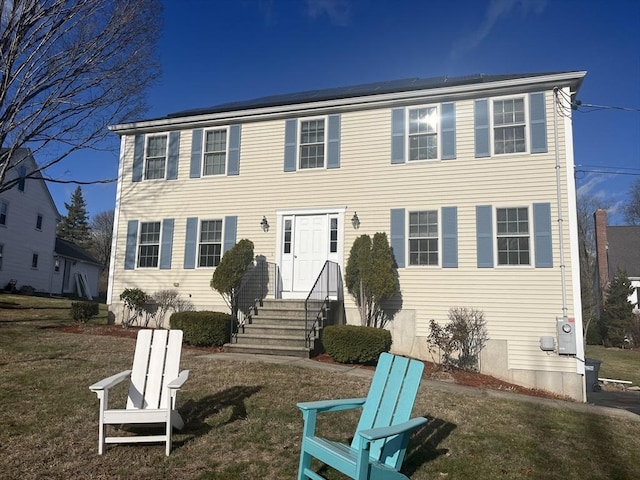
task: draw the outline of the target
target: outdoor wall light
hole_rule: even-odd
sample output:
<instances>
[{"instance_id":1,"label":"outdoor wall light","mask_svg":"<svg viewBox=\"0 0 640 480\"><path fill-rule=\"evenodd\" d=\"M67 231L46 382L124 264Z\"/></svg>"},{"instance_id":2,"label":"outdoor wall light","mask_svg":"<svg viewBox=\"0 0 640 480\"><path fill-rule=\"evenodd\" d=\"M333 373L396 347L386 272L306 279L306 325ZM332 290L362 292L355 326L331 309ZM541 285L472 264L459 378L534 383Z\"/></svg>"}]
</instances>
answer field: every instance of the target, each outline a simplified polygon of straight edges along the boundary
<instances>
[{"instance_id":1,"label":"outdoor wall light","mask_svg":"<svg viewBox=\"0 0 640 480\"><path fill-rule=\"evenodd\" d=\"M358 218L357 212L354 212L354 214L351 220L351 222L353 226L354 229L359 229L360 223L359 216Z\"/></svg>"},{"instance_id":2,"label":"outdoor wall light","mask_svg":"<svg viewBox=\"0 0 640 480\"><path fill-rule=\"evenodd\" d=\"M268 232L269 228L270 227L267 218L266 220L266 216L263 216L263 218L260 223L260 225L262 229L264 232Z\"/></svg>"}]
</instances>

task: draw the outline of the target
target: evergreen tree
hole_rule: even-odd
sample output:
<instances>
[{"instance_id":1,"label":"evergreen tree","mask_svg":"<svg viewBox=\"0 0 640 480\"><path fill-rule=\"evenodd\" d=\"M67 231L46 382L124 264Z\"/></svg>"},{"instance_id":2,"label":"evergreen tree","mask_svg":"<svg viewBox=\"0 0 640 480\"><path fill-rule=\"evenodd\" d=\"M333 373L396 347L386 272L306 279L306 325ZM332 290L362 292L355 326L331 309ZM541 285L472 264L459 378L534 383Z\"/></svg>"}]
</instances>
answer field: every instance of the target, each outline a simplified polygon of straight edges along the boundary
<instances>
[{"instance_id":1,"label":"evergreen tree","mask_svg":"<svg viewBox=\"0 0 640 480\"><path fill-rule=\"evenodd\" d=\"M83 197L81 188L79 185L71 196L71 203L64 203L68 215L63 216L57 227L57 236L63 239L71 242L84 248L89 249L92 242L86 207L86 203Z\"/></svg>"},{"instance_id":2,"label":"evergreen tree","mask_svg":"<svg viewBox=\"0 0 640 480\"><path fill-rule=\"evenodd\" d=\"M627 300L632 291L631 283L625 272L618 270L616 275L607 288L606 298L600 321L600 325L602 337L606 345L621 347L625 347L625 336L631 333L633 317L633 305Z\"/></svg>"}]
</instances>

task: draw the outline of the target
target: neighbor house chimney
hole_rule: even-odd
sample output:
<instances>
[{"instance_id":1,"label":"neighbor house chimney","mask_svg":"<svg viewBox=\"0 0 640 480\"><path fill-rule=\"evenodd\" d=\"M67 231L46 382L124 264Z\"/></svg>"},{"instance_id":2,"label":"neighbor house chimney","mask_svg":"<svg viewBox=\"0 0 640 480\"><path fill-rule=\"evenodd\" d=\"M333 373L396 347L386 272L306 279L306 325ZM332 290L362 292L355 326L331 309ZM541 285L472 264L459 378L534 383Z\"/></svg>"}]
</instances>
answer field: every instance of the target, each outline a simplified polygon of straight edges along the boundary
<instances>
[{"instance_id":1,"label":"neighbor house chimney","mask_svg":"<svg viewBox=\"0 0 640 480\"><path fill-rule=\"evenodd\" d=\"M602 300L609 282L608 250L607 229L607 215L605 209L597 209L594 214L595 230L596 254L596 262L599 284L598 282L599 292Z\"/></svg>"}]
</instances>

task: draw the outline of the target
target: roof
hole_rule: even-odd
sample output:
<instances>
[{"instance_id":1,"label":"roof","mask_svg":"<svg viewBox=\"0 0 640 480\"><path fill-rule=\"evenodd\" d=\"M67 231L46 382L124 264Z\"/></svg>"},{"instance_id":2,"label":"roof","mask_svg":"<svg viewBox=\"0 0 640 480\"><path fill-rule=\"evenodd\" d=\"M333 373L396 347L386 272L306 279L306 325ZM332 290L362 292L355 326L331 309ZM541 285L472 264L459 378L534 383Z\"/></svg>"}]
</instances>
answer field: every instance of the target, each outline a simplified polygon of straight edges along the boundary
<instances>
[{"instance_id":1,"label":"roof","mask_svg":"<svg viewBox=\"0 0 640 480\"><path fill-rule=\"evenodd\" d=\"M510 74L496 75L476 74L467 76L455 77L442 76L429 78L412 78L379 82L350 86L306 91L263 97L245 101L231 102L210 107L183 111L171 114L166 117L171 118L216 113L257 108L263 108L309 102L333 100L389 93L394 93L462 85L469 85L516 79L535 77L543 74Z\"/></svg>"},{"instance_id":2,"label":"roof","mask_svg":"<svg viewBox=\"0 0 640 480\"><path fill-rule=\"evenodd\" d=\"M610 278L613 278L618 268L626 272L628 277L640 277L640 225L636 226L607 226L608 255L609 271Z\"/></svg>"},{"instance_id":3,"label":"roof","mask_svg":"<svg viewBox=\"0 0 640 480\"><path fill-rule=\"evenodd\" d=\"M185 128L189 127L190 122L205 118L225 118L248 112L252 115L260 114L271 111L277 111L282 114L295 110L297 105L311 105L315 108L330 105L332 108L361 102L394 99L401 102L406 94L407 97L426 94L431 90L438 94L455 94L461 92L485 90L508 87L522 89L541 83L546 88L571 85L573 92L578 89L586 72L575 71L567 72L527 73L494 75L480 74L456 77L443 76L428 78L413 78L385 81L341 87L312 90L261 97L249 100L237 101L172 113L164 117L111 126L111 130L124 133L144 129L164 128L179 125Z\"/></svg>"},{"instance_id":4,"label":"roof","mask_svg":"<svg viewBox=\"0 0 640 480\"><path fill-rule=\"evenodd\" d=\"M64 257L73 259L87 263L90 263L101 266L103 265L88 252L79 246L66 240L56 237L55 248L55 254Z\"/></svg>"}]
</instances>

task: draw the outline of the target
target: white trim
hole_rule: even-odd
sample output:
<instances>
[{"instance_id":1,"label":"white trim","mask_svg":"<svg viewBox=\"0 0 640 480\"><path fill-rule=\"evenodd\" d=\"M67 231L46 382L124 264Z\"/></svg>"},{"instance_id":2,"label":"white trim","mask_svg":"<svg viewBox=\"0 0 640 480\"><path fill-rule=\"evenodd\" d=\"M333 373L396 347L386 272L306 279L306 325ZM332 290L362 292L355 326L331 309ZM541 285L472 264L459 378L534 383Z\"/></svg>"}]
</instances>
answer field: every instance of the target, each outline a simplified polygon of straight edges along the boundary
<instances>
[{"instance_id":1,"label":"white trim","mask_svg":"<svg viewBox=\"0 0 640 480\"><path fill-rule=\"evenodd\" d=\"M220 250L220 262L224 254L224 240L225 220L224 216L220 218L202 218L198 217L198 224L196 240L195 265L195 270L200 269L211 270L215 269L218 265L212 266L200 266L200 247L203 242L201 242L201 232L202 222L207 221L217 221L221 222L221 229ZM216 242L206 242L206 244L213 244Z\"/></svg>"},{"instance_id":2,"label":"white trim","mask_svg":"<svg viewBox=\"0 0 640 480\"><path fill-rule=\"evenodd\" d=\"M149 270L153 269L160 270L160 265L161 257L163 226L163 220L138 220L138 227L136 243L136 255L135 270ZM148 246L152 246L156 243L149 243L141 244L142 226L144 224L154 224L157 223L161 226L158 235L158 244L157 266L151 266L139 267L139 261L140 247L143 245Z\"/></svg>"},{"instance_id":3,"label":"white trim","mask_svg":"<svg viewBox=\"0 0 640 480\"><path fill-rule=\"evenodd\" d=\"M417 207L413 208L409 207L405 207L405 216L406 216L404 237L405 239L405 268L410 269L442 269L442 236L442 206L430 208L426 207ZM437 214L437 223L438 233L437 237L438 247L438 263L435 265L414 265L410 264L410 222L411 213L429 212L434 210ZM388 234L390 237L390 232Z\"/></svg>"},{"instance_id":4,"label":"white trim","mask_svg":"<svg viewBox=\"0 0 640 480\"><path fill-rule=\"evenodd\" d=\"M145 134L144 141L143 158L143 162L142 181L163 181L167 179L168 160L169 144L169 132L159 133L161 132L154 132L152 133ZM146 178L147 172L147 157L148 139L154 137L162 137L163 135L166 139L164 161L164 175L160 178L152 178L150 179Z\"/></svg>"},{"instance_id":5,"label":"white trim","mask_svg":"<svg viewBox=\"0 0 640 480\"><path fill-rule=\"evenodd\" d=\"M200 178L210 178L226 176L228 175L229 143L230 135L229 136L230 127L228 126L215 126L203 128L202 135L201 155L200 162ZM221 131L225 130L225 150L224 169L224 173L214 174L205 174L204 169L204 161L206 152L205 149L207 132Z\"/></svg>"},{"instance_id":6,"label":"white trim","mask_svg":"<svg viewBox=\"0 0 640 480\"><path fill-rule=\"evenodd\" d=\"M515 268L522 269L535 269L535 254L534 250L535 242L535 228L533 216L533 204L531 203L527 205L520 204L512 205L493 205L493 223L492 228L493 232L494 263L494 267L502 269L504 268L509 269ZM529 264L500 264L498 256L498 232L497 225L498 221L497 214L497 209L518 209L520 208L527 208L528 233L529 245ZM510 236L524 238L524 235L503 235L506 236Z\"/></svg>"},{"instance_id":7,"label":"white trim","mask_svg":"<svg viewBox=\"0 0 640 480\"><path fill-rule=\"evenodd\" d=\"M489 98L489 117L490 139L491 144L490 147L491 156L502 157L527 155L531 153L530 148L530 128L531 130L529 114L529 95L522 93L524 94L506 95ZM507 128L518 127L520 124L514 124L496 127L494 116L494 102L522 99L524 108L524 120L525 150L521 152L496 153L495 148L495 128Z\"/></svg>"},{"instance_id":8,"label":"white trim","mask_svg":"<svg viewBox=\"0 0 640 480\"><path fill-rule=\"evenodd\" d=\"M442 114L441 103L430 103L421 105L409 106L405 108L405 153L405 164L428 162L434 162L441 161L442 145L442 127L441 123ZM436 135L436 144L437 154L436 158L420 159L410 159L410 122L409 115L412 110L435 108L435 115L437 119L435 137Z\"/></svg>"},{"instance_id":9,"label":"white trim","mask_svg":"<svg viewBox=\"0 0 640 480\"><path fill-rule=\"evenodd\" d=\"M114 233L113 231L109 268L106 303L111 304L113 300L113 287L116 264L115 260L118 240L118 233L121 229L119 227L120 212L122 203L121 200L122 190L124 178L124 166L126 154L126 137L122 135L121 141L118 172L114 213ZM135 137L128 137L132 139L132 144L135 144Z\"/></svg>"},{"instance_id":10,"label":"white trim","mask_svg":"<svg viewBox=\"0 0 640 480\"><path fill-rule=\"evenodd\" d=\"M328 140L328 115L321 115L317 116L309 116L297 118L297 127L296 150L296 168L294 172L303 171L326 170L327 168ZM301 140L302 132L302 123L314 121L317 120L323 120L323 163L322 167L308 167L302 168L300 163L301 161L301 156L300 156L302 144ZM313 144L304 144L308 146Z\"/></svg>"}]
</instances>

